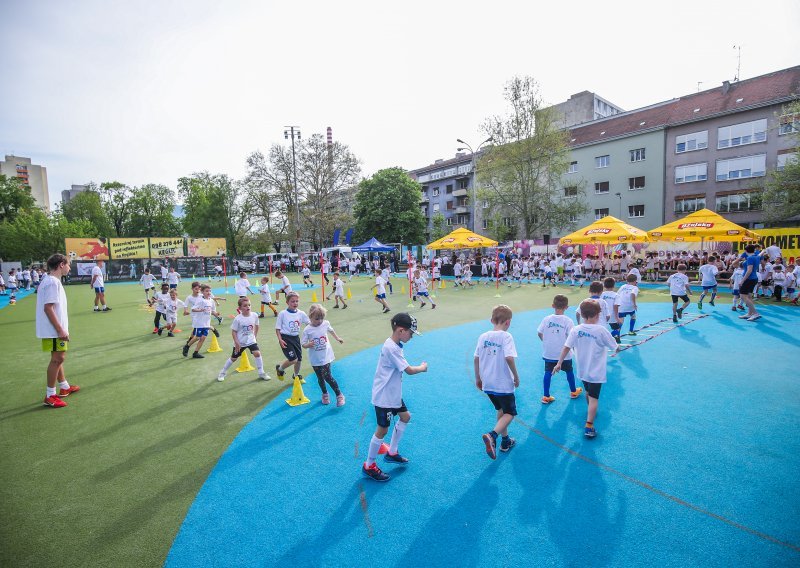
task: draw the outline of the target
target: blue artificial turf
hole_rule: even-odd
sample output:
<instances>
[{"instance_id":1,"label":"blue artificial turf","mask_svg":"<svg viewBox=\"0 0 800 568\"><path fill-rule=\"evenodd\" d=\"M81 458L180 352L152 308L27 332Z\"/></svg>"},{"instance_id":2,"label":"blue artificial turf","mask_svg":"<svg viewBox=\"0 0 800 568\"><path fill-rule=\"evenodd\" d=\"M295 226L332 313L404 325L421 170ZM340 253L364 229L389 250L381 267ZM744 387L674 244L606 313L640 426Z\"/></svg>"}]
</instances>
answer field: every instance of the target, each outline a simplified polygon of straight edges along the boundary
<instances>
[{"instance_id":1,"label":"blue artificial turf","mask_svg":"<svg viewBox=\"0 0 800 568\"><path fill-rule=\"evenodd\" d=\"M596 440L583 439L584 399L570 400L563 372L553 379L554 404L540 405L542 365L535 328L547 310L516 314L510 329L518 345L521 386L517 393L519 419L509 429L518 446L493 462L486 456L480 436L494 425L494 408L474 386L471 358L478 335L491 327L488 321L425 333L425 313L417 314L423 334L404 347L410 363L430 362L429 373L404 378L404 398L413 416L399 449L412 460L407 467L384 466L393 479L383 485L361 477L360 470L376 422L369 395L379 347L368 349L334 363L333 372L347 397L346 407L322 406L313 374L304 389L312 404L291 408L284 403L291 391L273 401L243 430L220 459L190 509L166 561L166 566L270 566L285 562L298 566L349 566L377 564L393 566L733 566L797 566L800 561L800 498L793 486L800 464L800 389L795 368L800 346L796 333L798 311L785 306L759 306L765 317L754 324L738 319L728 304L704 310L709 316L670 331L609 360L609 381L601 393ZM639 326L670 316L669 303L640 305Z\"/></svg>"}]
</instances>

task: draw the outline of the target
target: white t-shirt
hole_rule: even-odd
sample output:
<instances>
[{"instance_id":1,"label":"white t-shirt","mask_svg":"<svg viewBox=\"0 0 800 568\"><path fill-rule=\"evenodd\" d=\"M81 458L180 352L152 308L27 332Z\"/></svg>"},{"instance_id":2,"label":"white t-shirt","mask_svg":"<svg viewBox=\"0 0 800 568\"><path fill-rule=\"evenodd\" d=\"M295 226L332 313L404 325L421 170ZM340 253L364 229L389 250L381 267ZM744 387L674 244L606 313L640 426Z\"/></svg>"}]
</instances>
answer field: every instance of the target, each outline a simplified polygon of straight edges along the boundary
<instances>
[{"instance_id":1,"label":"white t-shirt","mask_svg":"<svg viewBox=\"0 0 800 568\"><path fill-rule=\"evenodd\" d=\"M461 263L457 261L454 266L454 274L455 278L460 276L462 271L462 267Z\"/></svg>"},{"instance_id":2,"label":"white t-shirt","mask_svg":"<svg viewBox=\"0 0 800 568\"><path fill-rule=\"evenodd\" d=\"M180 275L176 272L168 272L167 277L167 283L177 285L180 280Z\"/></svg>"},{"instance_id":3,"label":"white t-shirt","mask_svg":"<svg viewBox=\"0 0 800 568\"><path fill-rule=\"evenodd\" d=\"M479 370L483 387L483 392L491 394L497 394L501 395L514 393L515 389L513 375L505 357L517 357L517 353L514 340L511 334L505 331L492 330L482 334L478 340L474 354L479 360Z\"/></svg>"},{"instance_id":4,"label":"white t-shirt","mask_svg":"<svg viewBox=\"0 0 800 568\"><path fill-rule=\"evenodd\" d=\"M701 283L702 286L716 286L717 284L716 276L719 272L716 266L709 264L704 264L699 268L699 272L702 276Z\"/></svg>"},{"instance_id":5,"label":"white t-shirt","mask_svg":"<svg viewBox=\"0 0 800 568\"><path fill-rule=\"evenodd\" d=\"M166 279L167 273L168 275L168 270L165 266L161 266L160 270L161 272L161 276L162 280Z\"/></svg>"},{"instance_id":6,"label":"white t-shirt","mask_svg":"<svg viewBox=\"0 0 800 568\"><path fill-rule=\"evenodd\" d=\"M629 271L628 270L628 274L633 274L635 275L637 279L637 283L641 283L642 277L640 272L638 268L636 267L631 267Z\"/></svg>"},{"instance_id":7,"label":"white t-shirt","mask_svg":"<svg viewBox=\"0 0 800 568\"><path fill-rule=\"evenodd\" d=\"M688 276L684 273L677 272L668 277L667 282L670 288L670 294L678 296L684 295L687 293L686 286L689 282Z\"/></svg>"},{"instance_id":8,"label":"white t-shirt","mask_svg":"<svg viewBox=\"0 0 800 568\"><path fill-rule=\"evenodd\" d=\"M597 324L581 324L574 327L567 336L565 346L575 350L575 360L577 364L577 373L581 380L593 383L606 383L607 349L617 350L617 345L612 335L605 326Z\"/></svg>"},{"instance_id":9,"label":"white t-shirt","mask_svg":"<svg viewBox=\"0 0 800 568\"><path fill-rule=\"evenodd\" d=\"M202 296L198 294L197 296L191 295L187 296L186 300L184 301L185 307L186 309L191 310L195 303L201 299L202 299Z\"/></svg>"},{"instance_id":10,"label":"white t-shirt","mask_svg":"<svg viewBox=\"0 0 800 568\"><path fill-rule=\"evenodd\" d=\"M168 299L165 303L166 312L168 321L173 323L177 322L177 313L180 308L185 307L185 303L179 299L173 300L168 294Z\"/></svg>"},{"instance_id":11,"label":"white t-shirt","mask_svg":"<svg viewBox=\"0 0 800 568\"><path fill-rule=\"evenodd\" d=\"M604 304L608 317L609 322L613 313L613 307L616 301L618 295L616 291L611 290L607 290L602 293L600 297L601 303L601 309ZM602 316L601 318L601 323L603 323Z\"/></svg>"},{"instance_id":12,"label":"white t-shirt","mask_svg":"<svg viewBox=\"0 0 800 568\"><path fill-rule=\"evenodd\" d=\"M271 292L268 283L265 283L260 286L259 290L261 297L261 301L265 303L271 303Z\"/></svg>"},{"instance_id":13,"label":"white t-shirt","mask_svg":"<svg viewBox=\"0 0 800 568\"><path fill-rule=\"evenodd\" d=\"M567 336L574 326L571 318L565 315L552 314L545 317L538 327L537 332L542 334L542 358L546 360L557 361L559 358ZM571 359L572 355L570 351L564 359Z\"/></svg>"},{"instance_id":14,"label":"white t-shirt","mask_svg":"<svg viewBox=\"0 0 800 568\"><path fill-rule=\"evenodd\" d=\"M796 278L793 272L786 272L785 277L785 284L787 289L794 289L795 287L796 282Z\"/></svg>"},{"instance_id":15,"label":"white t-shirt","mask_svg":"<svg viewBox=\"0 0 800 568\"><path fill-rule=\"evenodd\" d=\"M603 325L612 319L613 313L613 308L609 308L608 304L602 300L602 296L591 296L586 299L597 301L600 307L601 311L599 319L600 324ZM576 308L576 314L580 317L580 308L579 310L580 302Z\"/></svg>"},{"instance_id":16,"label":"white t-shirt","mask_svg":"<svg viewBox=\"0 0 800 568\"><path fill-rule=\"evenodd\" d=\"M155 279L155 276L151 274L143 274L140 279L140 281L145 289L149 289L153 287L153 283Z\"/></svg>"},{"instance_id":17,"label":"white t-shirt","mask_svg":"<svg viewBox=\"0 0 800 568\"><path fill-rule=\"evenodd\" d=\"M92 275L92 287L97 288L104 287L104 282L102 270L99 266L94 266L91 273Z\"/></svg>"},{"instance_id":18,"label":"white t-shirt","mask_svg":"<svg viewBox=\"0 0 800 568\"><path fill-rule=\"evenodd\" d=\"M214 311L215 303L212 298L204 298L202 297L194 301L191 314L192 324L193 328L207 328L211 327L211 312Z\"/></svg>"},{"instance_id":19,"label":"white t-shirt","mask_svg":"<svg viewBox=\"0 0 800 568\"><path fill-rule=\"evenodd\" d=\"M414 278L414 284L418 293L427 293L428 289L427 287L427 283L426 279L420 276L419 278Z\"/></svg>"},{"instance_id":20,"label":"white t-shirt","mask_svg":"<svg viewBox=\"0 0 800 568\"><path fill-rule=\"evenodd\" d=\"M235 317L231 325L231 330L236 332L239 345L243 348L256 343L256 331L259 326L259 319L257 314L251 312L250 316L246 316L239 314Z\"/></svg>"},{"instance_id":21,"label":"white t-shirt","mask_svg":"<svg viewBox=\"0 0 800 568\"><path fill-rule=\"evenodd\" d=\"M291 284L288 278L288 276L283 275L281 279L281 286L280 290L284 292L285 293L293 291L292 288Z\"/></svg>"},{"instance_id":22,"label":"white t-shirt","mask_svg":"<svg viewBox=\"0 0 800 568\"><path fill-rule=\"evenodd\" d=\"M239 296L247 296L249 293L249 286L250 284L248 280L240 278L240 279L236 281L235 286L235 293Z\"/></svg>"},{"instance_id":23,"label":"white t-shirt","mask_svg":"<svg viewBox=\"0 0 800 568\"><path fill-rule=\"evenodd\" d=\"M380 276L376 276L375 282L377 287L377 294L385 294L385 283L384 279Z\"/></svg>"},{"instance_id":24,"label":"white t-shirt","mask_svg":"<svg viewBox=\"0 0 800 568\"><path fill-rule=\"evenodd\" d=\"M167 303L170 299L169 293L158 292L153 295L156 301L156 311L165 314L167 313Z\"/></svg>"},{"instance_id":25,"label":"white t-shirt","mask_svg":"<svg viewBox=\"0 0 800 568\"><path fill-rule=\"evenodd\" d=\"M339 277L333 280L334 295L340 297L344 297L344 291L343 282Z\"/></svg>"},{"instance_id":26,"label":"white t-shirt","mask_svg":"<svg viewBox=\"0 0 800 568\"><path fill-rule=\"evenodd\" d=\"M333 350L328 337L328 332L334 330L328 320L325 320L318 326L307 325L302 332L301 345L313 341L314 345L309 350L309 360L312 366L321 366L332 362L335 358Z\"/></svg>"},{"instance_id":27,"label":"white t-shirt","mask_svg":"<svg viewBox=\"0 0 800 568\"><path fill-rule=\"evenodd\" d=\"M768 247L762 251L769 256L771 260L775 260L781 256L781 249L776 245L772 245Z\"/></svg>"},{"instance_id":28,"label":"white t-shirt","mask_svg":"<svg viewBox=\"0 0 800 568\"><path fill-rule=\"evenodd\" d=\"M632 284L623 284L620 288L617 294L617 297L615 301L615 305L619 305L619 313L627 313L635 311L636 308L634 302L637 295L638 297L639 290L637 286Z\"/></svg>"},{"instance_id":29,"label":"white t-shirt","mask_svg":"<svg viewBox=\"0 0 800 568\"><path fill-rule=\"evenodd\" d=\"M54 312L57 319L66 333L69 333L68 320L67 300L63 287L59 278L49 275L45 275L38 289L37 297L36 316L36 329L37 337L42 339L55 338L59 337L56 330L45 313L44 308L46 304L54 304Z\"/></svg>"},{"instance_id":30,"label":"white t-shirt","mask_svg":"<svg viewBox=\"0 0 800 568\"><path fill-rule=\"evenodd\" d=\"M371 401L374 406L385 408L399 408L402 404L402 379L403 373L409 366L403 352L402 345L395 343L390 336L383 344L374 376Z\"/></svg>"},{"instance_id":31,"label":"white t-shirt","mask_svg":"<svg viewBox=\"0 0 800 568\"><path fill-rule=\"evenodd\" d=\"M300 335L301 325L307 325L311 322L306 313L301 310L296 310L295 312L291 312L287 309L285 309L280 312L276 321L275 329L279 329L282 335L298 336Z\"/></svg>"},{"instance_id":32,"label":"white t-shirt","mask_svg":"<svg viewBox=\"0 0 800 568\"><path fill-rule=\"evenodd\" d=\"M307 266L306 266L302 269L302 273L304 277L309 277L310 275L310 268Z\"/></svg>"},{"instance_id":33,"label":"white t-shirt","mask_svg":"<svg viewBox=\"0 0 800 568\"><path fill-rule=\"evenodd\" d=\"M731 278L731 284L733 290L739 290L744 275L744 271L741 267L737 267L733 272Z\"/></svg>"}]
</instances>

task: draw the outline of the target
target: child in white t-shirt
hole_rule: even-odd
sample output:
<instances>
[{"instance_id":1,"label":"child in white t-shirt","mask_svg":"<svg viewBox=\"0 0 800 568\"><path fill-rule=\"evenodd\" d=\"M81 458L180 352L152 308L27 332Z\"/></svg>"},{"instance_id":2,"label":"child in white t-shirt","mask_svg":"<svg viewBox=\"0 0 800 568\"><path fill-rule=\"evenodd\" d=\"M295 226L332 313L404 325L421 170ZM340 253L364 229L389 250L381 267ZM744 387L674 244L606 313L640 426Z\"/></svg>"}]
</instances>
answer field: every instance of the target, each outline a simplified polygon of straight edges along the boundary
<instances>
[{"instance_id":1,"label":"child in white t-shirt","mask_svg":"<svg viewBox=\"0 0 800 568\"><path fill-rule=\"evenodd\" d=\"M689 279L685 272L687 268L686 264L680 263L677 267L677 272L669 276L667 281L672 299L673 322L677 323L678 319L682 318L683 311L689 306L690 302L689 297L692 293L689 283ZM678 299L682 299L684 302L683 307L677 308Z\"/></svg>"},{"instance_id":2,"label":"child in white t-shirt","mask_svg":"<svg viewBox=\"0 0 800 568\"><path fill-rule=\"evenodd\" d=\"M184 302L177 298L177 289L169 289L169 298L165 301L166 315L166 323L167 335L170 337L174 337L174 333L173 333L177 326L177 319L178 309L186 307ZM159 328L158 333L160 336L164 328Z\"/></svg>"},{"instance_id":3,"label":"child in white t-shirt","mask_svg":"<svg viewBox=\"0 0 800 568\"><path fill-rule=\"evenodd\" d=\"M311 273L310 269L308 265L304 265L302 269L303 280L303 284L307 287L312 287L313 283L311 277Z\"/></svg>"},{"instance_id":4,"label":"child in white t-shirt","mask_svg":"<svg viewBox=\"0 0 800 568\"><path fill-rule=\"evenodd\" d=\"M259 287L259 291L261 298L261 304L259 318L265 317L265 306L268 306L272 311L276 318L278 314L273 303L269 286L269 278L265 275L261 280L261 286Z\"/></svg>"},{"instance_id":5,"label":"child in white t-shirt","mask_svg":"<svg viewBox=\"0 0 800 568\"><path fill-rule=\"evenodd\" d=\"M740 287L743 280L744 270L741 266L737 265L732 272L730 279L733 301L731 309L733 311L742 310L746 309L740 295Z\"/></svg>"},{"instance_id":6,"label":"child in white t-shirt","mask_svg":"<svg viewBox=\"0 0 800 568\"><path fill-rule=\"evenodd\" d=\"M496 459L497 437L501 437L500 451L509 452L514 446L516 441L508 436L508 427L517 414L514 390L519 386L519 378L516 366L517 353L514 340L508 331L513 315L512 311L507 305L499 305L494 307L491 318L494 329L484 333L479 337L474 354L474 370L476 387L487 395L496 410L496 423L493 429L482 436L487 455L492 459Z\"/></svg>"},{"instance_id":7,"label":"child in white t-shirt","mask_svg":"<svg viewBox=\"0 0 800 568\"><path fill-rule=\"evenodd\" d=\"M425 299L427 298L431 303L432 309L436 309L436 304L428 293L427 280L418 268L414 273L413 288L414 286L414 296L419 298L420 302L420 308L423 308L426 304Z\"/></svg>"},{"instance_id":8,"label":"child in white t-shirt","mask_svg":"<svg viewBox=\"0 0 800 568\"><path fill-rule=\"evenodd\" d=\"M211 293L211 286L204 284L200 287L202 298L194 300L190 309L193 329L191 336L187 342L183 347L182 352L183 356L187 357L191 346L195 344L195 348L192 357L196 359L205 358L199 351L210 331L216 332L211 325L211 315L219 315L215 308L217 307Z\"/></svg>"},{"instance_id":9,"label":"child in white t-shirt","mask_svg":"<svg viewBox=\"0 0 800 568\"><path fill-rule=\"evenodd\" d=\"M392 335L383 344L374 377L371 401L375 408L377 423L376 430L370 441L367 458L362 467L362 474L376 481L388 481L390 476L382 472L376 463L376 459L383 446L383 440L388 431L393 416L399 416L399 420L395 425L388 450L384 455L384 461L404 466L409 460L399 454L398 447L411 416L402 398L402 376L404 372L410 375L426 372L428 368L426 361L416 366L408 365L403 352L403 342L409 342L414 334L418 334L416 319L406 313L398 313L391 319Z\"/></svg>"},{"instance_id":10,"label":"child in white t-shirt","mask_svg":"<svg viewBox=\"0 0 800 568\"><path fill-rule=\"evenodd\" d=\"M338 271L333 274L333 295L335 302L334 308L337 309L339 308L339 302L341 301L342 305L342 309L346 309L348 307L345 301L345 295L343 283L339 272ZM330 294L327 298L330 299Z\"/></svg>"},{"instance_id":11,"label":"child in white t-shirt","mask_svg":"<svg viewBox=\"0 0 800 568\"><path fill-rule=\"evenodd\" d=\"M635 336L636 315L637 305L636 301L639 291L637 284L636 276L632 274L628 274L626 278L627 283L621 286L618 292L615 302L615 310L613 317L617 319L621 327L624 323L625 317L630 315L629 334Z\"/></svg>"},{"instance_id":12,"label":"child in white t-shirt","mask_svg":"<svg viewBox=\"0 0 800 568\"><path fill-rule=\"evenodd\" d=\"M247 274L244 272L239 272L239 278L235 284L235 294L241 298L246 297L254 293L250 286L249 280L247 278Z\"/></svg>"},{"instance_id":13,"label":"child in white t-shirt","mask_svg":"<svg viewBox=\"0 0 800 568\"><path fill-rule=\"evenodd\" d=\"M161 292L155 293L149 301L151 306L155 305L154 328L152 333L161 335L162 331L162 327L160 325L160 320L163 318L166 322L167 316L167 303L169 299L169 285L165 282L161 284Z\"/></svg>"},{"instance_id":14,"label":"child in white t-shirt","mask_svg":"<svg viewBox=\"0 0 800 568\"><path fill-rule=\"evenodd\" d=\"M225 380L226 373L240 356L245 349L249 349L254 358L259 379L267 380L271 378L264 370L263 359L257 341L257 337L259 330L259 317L251 311L251 304L249 298L245 297L238 300L238 307L239 313L234 319L231 325L231 332L234 345L230 358L225 363L217 378L220 382Z\"/></svg>"},{"instance_id":15,"label":"child in white t-shirt","mask_svg":"<svg viewBox=\"0 0 800 568\"><path fill-rule=\"evenodd\" d=\"M275 278L280 280L279 288L275 292L275 298L276 302L279 301L280 295L282 292L288 299L288 294L294 291L293 290L291 284L287 276L284 275L281 270L277 270L274 274Z\"/></svg>"},{"instance_id":16,"label":"child in white t-shirt","mask_svg":"<svg viewBox=\"0 0 800 568\"><path fill-rule=\"evenodd\" d=\"M391 310L385 300L386 296L386 292L385 288L386 282L382 277L380 268L376 268L374 271L375 277L375 285L371 286L371 290L375 290L374 300L383 306L383 313L387 313Z\"/></svg>"},{"instance_id":17,"label":"child in white t-shirt","mask_svg":"<svg viewBox=\"0 0 800 568\"><path fill-rule=\"evenodd\" d=\"M338 336L329 321L325 319L326 309L318 304L312 304L309 309L308 315L311 323L302 332L301 343L302 347L309 350L309 361L317 377L318 383L322 393L321 403L326 406L331 402L326 386L326 382L332 389L336 397L336 405L341 408L345 403L345 397L342 393L336 380L331 375L331 363L335 358L333 350L328 339L328 334L332 335L339 343L343 343L343 339ZM335 282L339 272L334 274Z\"/></svg>"},{"instance_id":18,"label":"child in white t-shirt","mask_svg":"<svg viewBox=\"0 0 800 568\"><path fill-rule=\"evenodd\" d=\"M611 333L617 343L621 344L620 331L621 326L619 321L613 317L614 311L614 306L618 295L615 289L616 280L612 277L608 277L603 280L603 291L599 299L604 303L600 306L606 308L606 314L608 318L608 323L611 329ZM601 315L601 320L603 319Z\"/></svg>"},{"instance_id":19,"label":"child in white t-shirt","mask_svg":"<svg viewBox=\"0 0 800 568\"><path fill-rule=\"evenodd\" d=\"M170 267L167 276L167 282L169 285L170 289L176 289L181 278L179 274L175 271L174 267Z\"/></svg>"},{"instance_id":20,"label":"child in white t-shirt","mask_svg":"<svg viewBox=\"0 0 800 568\"><path fill-rule=\"evenodd\" d=\"M568 306L568 298L560 294L554 297L552 306L555 313L545 317L538 326L537 332L542 344L542 355L545 365L543 380L543 395L541 399L542 404L549 404L556 400L550 393L552 372L559 358L567 336L574 326L571 319L563 314ZM569 353L563 364L563 369L566 373L570 391L570 398L577 399L583 389L575 386L575 377L572 365L572 357Z\"/></svg>"},{"instance_id":21,"label":"child in white t-shirt","mask_svg":"<svg viewBox=\"0 0 800 568\"><path fill-rule=\"evenodd\" d=\"M146 267L140 279L140 282L144 289L146 301L147 303L151 303L150 292L152 291L155 296L155 285L154 287L155 276L151 274L150 269Z\"/></svg>"},{"instance_id":22,"label":"child in white t-shirt","mask_svg":"<svg viewBox=\"0 0 800 568\"><path fill-rule=\"evenodd\" d=\"M716 265L716 257L712 255L708 257L706 263L699 267L699 272L701 279L701 285L703 289L698 301L698 309L702 311L703 305L703 301L708 291L711 290L711 299L709 303L713 308L717 292L717 282L716 277L718 273L718 269Z\"/></svg>"},{"instance_id":23,"label":"child in white t-shirt","mask_svg":"<svg viewBox=\"0 0 800 568\"><path fill-rule=\"evenodd\" d=\"M286 358L284 362L276 365L276 370L279 380L284 380L285 369L294 365L294 376L304 381L299 372L302 361L302 351L299 337L302 325L307 325L310 321L306 313L298 309L299 301L299 295L295 292L290 292L286 294L287 307L279 313L275 327L275 331L281 348Z\"/></svg>"},{"instance_id":24,"label":"child in white t-shirt","mask_svg":"<svg viewBox=\"0 0 800 568\"><path fill-rule=\"evenodd\" d=\"M558 361L553 370L553 374L558 373L571 349L574 349L579 375L582 380L585 391L588 408L586 422L584 428L584 435L588 438L594 438L597 434L594 424L598 406L598 402L602 384L606 382L608 350L618 350L618 345L606 327L598 322L601 311L599 301L590 299L582 302L579 307L584 323L575 326L568 335Z\"/></svg>"}]
</instances>

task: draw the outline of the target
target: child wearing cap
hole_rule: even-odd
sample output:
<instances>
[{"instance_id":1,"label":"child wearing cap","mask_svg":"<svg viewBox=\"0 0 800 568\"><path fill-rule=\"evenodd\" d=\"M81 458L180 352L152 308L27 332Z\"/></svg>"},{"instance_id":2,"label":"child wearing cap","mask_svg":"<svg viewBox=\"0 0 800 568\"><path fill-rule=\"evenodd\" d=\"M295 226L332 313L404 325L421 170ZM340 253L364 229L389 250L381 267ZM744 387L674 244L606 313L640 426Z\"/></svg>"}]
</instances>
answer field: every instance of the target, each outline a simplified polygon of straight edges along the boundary
<instances>
[{"instance_id":1,"label":"child wearing cap","mask_svg":"<svg viewBox=\"0 0 800 568\"><path fill-rule=\"evenodd\" d=\"M376 464L376 460L391 422L392 416L399 415L399 420L395 425L388 451L384 456L385 462L405 465L409 460L398 453L398 446L411 416L402 399L402 372L411 375L426 372L428 368L426 361L414 366L408 365L403 352L403 343L411 340L414 333L418 335L416 318L404 312L395 315L391 320L392 334L383 344L373 382L372 403L375 408L377 427L369 445L367 458L362 467L362 474L376 481L388 481L390 476L382 472Z\"/></svg>"}]
</instances>

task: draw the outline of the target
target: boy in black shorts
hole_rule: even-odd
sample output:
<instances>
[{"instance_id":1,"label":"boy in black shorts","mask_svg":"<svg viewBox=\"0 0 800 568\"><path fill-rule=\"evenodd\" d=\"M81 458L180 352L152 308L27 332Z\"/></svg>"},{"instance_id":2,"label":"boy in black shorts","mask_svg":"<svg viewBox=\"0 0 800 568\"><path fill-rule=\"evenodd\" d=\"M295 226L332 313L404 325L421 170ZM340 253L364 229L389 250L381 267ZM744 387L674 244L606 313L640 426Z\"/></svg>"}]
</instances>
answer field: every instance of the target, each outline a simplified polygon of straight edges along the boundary
<instances>
[{"instance_id":1,"label":"boy in black shorts","mask_svg":"<svg viewBox=\"0 0 800 568\"><path fill-rule=\"evenodd\" d=\"M275 327L280 346L286 358L284 362L276 365L276 370L279 380L284 380L285 369L294 364L293 376L300 378L301 382L305 382L299 372L302 360L302 350L299 337L300 336L301 326L310 324L310 320L306 313L298 309L299 296L296 292L290 291L286 293L287 308L281 311L278 316Z\"/></svg>"}]
</instances>

